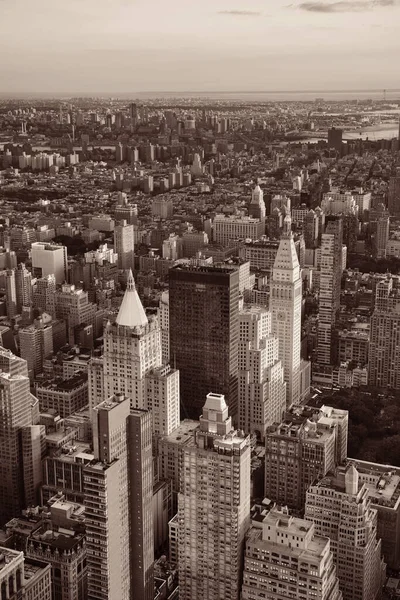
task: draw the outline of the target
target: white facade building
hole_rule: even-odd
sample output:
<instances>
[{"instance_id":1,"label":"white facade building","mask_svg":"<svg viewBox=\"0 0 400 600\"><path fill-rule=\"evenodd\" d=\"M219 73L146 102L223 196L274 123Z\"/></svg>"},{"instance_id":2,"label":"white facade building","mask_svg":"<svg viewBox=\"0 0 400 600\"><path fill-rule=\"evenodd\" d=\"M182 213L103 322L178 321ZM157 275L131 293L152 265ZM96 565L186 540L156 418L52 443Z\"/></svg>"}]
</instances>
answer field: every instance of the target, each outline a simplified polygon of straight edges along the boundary
<instances>
[{"instance_id":1,"label":"white facade building","mask_svg":"<svg viewBox=\"0 0 400 600\"><path fill-rule=\"evenodd\" d=\"M248 433L256 434L259 440L264 441L267 427L282 420L283 414L286 407L286 385L284 381L282 364L279 358L279 341L271 332L271 314L264 308L257 306L245 306L239 315L239 389L238 393L239 411L239 428Z\"/></svg>"},{"instance_id":2,"label":"white facade building","mask_svg":"<svg viewBox=\"0 0 400 600\"><path fill-rule=\"evenodd\" d=\"M250 522L250 440L234 430L223 395L210 393L204 406L199 428L195 434L195 445L182 447L181 485L178 501L179 546L179 584L181 600L239 600L240 594L242 556L245 536Z\"/></svg>"},{"instance_id":3,"label":"white facade building","mask_svg":"<svg viewBox=\"0 0 400 600\"><path fill-rule=\"evenodd\" d=\"M302 393L300 382L301 354L301 314L302 292L302 281L300 268L292 233L290 228L291 224L290 217L286 217L284 233L281 238L273 269L270 287L270 309L272 316L272 333L279 339L279 356L284 368L284 378L287 385L287 405L289 406L300 401Z\"/></svg>"},{"instance_id":4,"label":"white facade building","mask_svg":"<svg viewBox=\"0 0 400 600\"><path fill-rule=\"evenodd\" d=\"M49 275L54 275L57 283L65 283L67 276L67 247L45 242L33 242L31 248L32 267L38 277L45 277ZM36 273L40 270L40 274Z\"/></svg>"}]
</instances>

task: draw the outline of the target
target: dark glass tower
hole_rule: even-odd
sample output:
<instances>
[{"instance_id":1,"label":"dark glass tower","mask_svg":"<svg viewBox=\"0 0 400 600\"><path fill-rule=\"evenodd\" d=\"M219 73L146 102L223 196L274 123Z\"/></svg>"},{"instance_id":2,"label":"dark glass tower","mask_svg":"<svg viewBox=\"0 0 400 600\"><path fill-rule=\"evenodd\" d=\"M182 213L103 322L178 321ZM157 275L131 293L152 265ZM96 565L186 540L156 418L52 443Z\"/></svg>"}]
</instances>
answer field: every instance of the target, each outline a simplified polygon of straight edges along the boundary
<instances>
[{"instance_id":1,"label":"dark glass tower","mask_svg":"<svg viewBox=\"0 0 400 600\"><path fill-rule=\"evenodd\" d=\"M204 398L211 392L224 395L232 417L236 420L238 389L239 287L239 272L237 268L225 266L187 266L179 265L169 270L170 292L170 353L171 361L180 372L180 383L182 414L184 418L199 418L204 404Z\"/></svg>"}]
</instances>

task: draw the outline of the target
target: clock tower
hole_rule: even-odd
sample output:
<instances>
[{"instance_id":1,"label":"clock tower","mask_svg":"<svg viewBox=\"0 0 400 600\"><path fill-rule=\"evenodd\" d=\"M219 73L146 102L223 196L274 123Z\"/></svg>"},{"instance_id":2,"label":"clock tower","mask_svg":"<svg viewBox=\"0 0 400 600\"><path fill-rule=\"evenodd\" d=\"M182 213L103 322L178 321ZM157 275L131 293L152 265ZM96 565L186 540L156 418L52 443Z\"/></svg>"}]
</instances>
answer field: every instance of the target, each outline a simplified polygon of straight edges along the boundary
<instances>
[{"instance_id":1,"label":"clock tower","mask_svg":"<svg viewBox=\"0 0 400 600\"><path fill-rule=\"evenodd\" d=\"M274 263L270 288L270 309L272 317L272 331L279 341L279 356L284 369L284 379L287 384L287 407L299 403L301 399L300 373L301 367L301 318L302 286L301 271L291 229L291 221L288 215L284 222L284 229Z\"/></svg>"}]
</instances>

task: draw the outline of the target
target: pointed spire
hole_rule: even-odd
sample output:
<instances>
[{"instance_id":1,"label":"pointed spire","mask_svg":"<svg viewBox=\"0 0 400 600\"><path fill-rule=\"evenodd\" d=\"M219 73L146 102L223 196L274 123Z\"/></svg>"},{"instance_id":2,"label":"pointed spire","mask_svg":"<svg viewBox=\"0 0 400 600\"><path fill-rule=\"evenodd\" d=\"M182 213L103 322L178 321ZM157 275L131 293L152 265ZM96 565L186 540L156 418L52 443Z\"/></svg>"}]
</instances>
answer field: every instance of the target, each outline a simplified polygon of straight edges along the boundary
<instances>
[{"instance_id":1,"label":"pointed spire","mask_svg":"<svg viewBox=\"0 0 400 600\"><path fill-rule=\"evenodd\" d=\"M116 322L119 325L129 327L140 327L148 324L148 320L138 294L136 288L132 272L130 268L127 281L127 286L123 300L120 307Z\"/></svg>"}]
</instances>

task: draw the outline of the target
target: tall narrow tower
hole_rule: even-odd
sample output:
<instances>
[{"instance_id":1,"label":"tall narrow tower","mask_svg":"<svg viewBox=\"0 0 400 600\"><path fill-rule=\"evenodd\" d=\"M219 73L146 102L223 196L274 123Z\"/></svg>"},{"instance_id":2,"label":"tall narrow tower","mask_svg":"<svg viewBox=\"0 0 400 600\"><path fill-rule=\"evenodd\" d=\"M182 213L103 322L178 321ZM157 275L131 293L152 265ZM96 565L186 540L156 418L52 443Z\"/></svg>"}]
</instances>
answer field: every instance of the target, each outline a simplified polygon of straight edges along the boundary
<instances>
[{"instance_id":1,"label":"tall narrow tower","mask_svg":"<svg viewBox=\"0 0 400 600\"><path fill-rule=\"evenodd\" d=\"M162 362L161 351L161 334L157 319L148 319L138 295L132 273L130 270L125 294L115 323L108 323L105 330L104 339L104 393L107 398L118 392L122 393L131 398L131 408L145 408L145 376L151 369L161 366Z\"/></svg>"},{"instance_id":2,"label":"tall narrow tower","mask_svg":"<svg viewBox=\"0 0 400 600\"><path fill-rule=\"evenodd\" d=\"M179 546L179 583L181 600L239 600L245 535L250 523L250 447L249 438L234 430L224 395L209 393L200 420L200 427L195 431L193 443L182 448L181 484L178 500Z\"/></svg>"},{"instance_id":3,"label":"tall narrow tower","mask_svg":"<svg viewBox=\"0 0 400 600\"><path fill-rule=\"evenodd\" d=\"M291 221L288 215L284 222L284 229L273 267L270 291L270 309L272 316L272 333L279 339L279 356L284 368L284 379L287 384L287 406L291 405L299 402L301 396L300 383L301 345L301 317L302 285L301 272L291 229Z\"/></svg>"}]
</instances>

